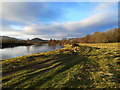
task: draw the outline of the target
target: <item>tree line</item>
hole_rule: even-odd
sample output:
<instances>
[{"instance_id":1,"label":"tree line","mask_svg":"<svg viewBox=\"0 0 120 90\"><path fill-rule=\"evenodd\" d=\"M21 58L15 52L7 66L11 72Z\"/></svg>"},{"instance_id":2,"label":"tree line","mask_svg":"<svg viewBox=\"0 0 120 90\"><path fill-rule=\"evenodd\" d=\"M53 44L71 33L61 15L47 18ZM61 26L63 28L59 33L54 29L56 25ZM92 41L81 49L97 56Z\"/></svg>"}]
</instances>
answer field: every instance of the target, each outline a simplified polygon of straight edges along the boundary
<instances>
[{"instance_id":1,"label":"tree line","mask_svg":"<svg viewBox=\"0 0 120 90\"><path fill-rule=\"evenodd\" d=\"M109 29L108 31L104 32L96 32L91 35L86 35L85 37L78 39L78 42L91 43L111 43L120 42L120 28L117 28L113 29Z\"/></svg>"},{"instance_id":2,"label":"tree line","mask_svg":"<svg viewBox=\"0 0 120 90\"><path fill-rule=\"evenodd\" d=\"M72 38L67 40L66 38L61 39L63 40L58 41L54 40L50 40L49 43L53 44L57 44L62 45L66 44L81 43L113 43L120 42L120 28L115 28L113 29L109 29L108 31L104 32L94 32L94 33L90 35L86 35L85 37L79 38Z\"/></svg>"},{"instance_id":3,"label":"tree line","mask_svg":"<svg viewBox=\"0 0 120 90\"><path fill-rule=\"evenodd\" d=\"M0 41L1 45L0 43L0 48L12 47L19 46L23 46L32 45L33 43L27 40L23 40L19 41L11 39L5 39L7 40L2 40Z\"/></svg>"}]
</instances>

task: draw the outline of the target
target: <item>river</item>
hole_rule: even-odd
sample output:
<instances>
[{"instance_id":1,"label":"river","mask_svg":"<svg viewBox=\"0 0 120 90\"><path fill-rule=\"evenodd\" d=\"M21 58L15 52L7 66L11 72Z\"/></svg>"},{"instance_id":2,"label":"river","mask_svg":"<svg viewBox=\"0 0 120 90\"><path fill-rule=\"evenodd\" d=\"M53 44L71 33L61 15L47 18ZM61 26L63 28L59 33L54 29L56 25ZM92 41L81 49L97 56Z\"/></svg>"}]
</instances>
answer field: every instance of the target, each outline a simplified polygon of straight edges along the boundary
<instances>
[{"instance_id":1,"label":"river","mask_svg":"<svg viewBox=\"0 0 120 90\"><path fill-rule=\"evenodd\" d=\"M52 44L52 46L47 44L43 44L41 45L37 45L25 46L21 46L9 48L0 49L0 53L2 54L2 59L6 59L20 56L33 54L36 53L45 52L58 49L62 48L64 46L56 45L53 46Z\"/></svg>"}]
</instances>

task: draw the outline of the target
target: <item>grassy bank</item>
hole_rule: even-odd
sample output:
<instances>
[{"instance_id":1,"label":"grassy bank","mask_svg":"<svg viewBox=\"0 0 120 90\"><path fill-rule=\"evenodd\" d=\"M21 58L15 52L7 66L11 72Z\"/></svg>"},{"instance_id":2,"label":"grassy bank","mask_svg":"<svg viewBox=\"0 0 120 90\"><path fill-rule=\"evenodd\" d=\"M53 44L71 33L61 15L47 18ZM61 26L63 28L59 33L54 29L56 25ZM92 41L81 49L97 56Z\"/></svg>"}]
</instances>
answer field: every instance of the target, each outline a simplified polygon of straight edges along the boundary
<instances>
[{"instance_id":1,"label":"grassy bank","mask_svg":"<svg viewBox=\"0 0 120 90\"><path fill-rule=\"evenodd\" d=\"M70 54L73 50L73 48L69 45L65 45L65 48L63 48L59 50L57 50L46 52L35 54L24 56L8 59L2 61L2 87L5 88L34 88L32 89L39 88L120 88L119 81L120 83L119 74L119 70L120 60L119 56L120 56L119 50L116 45L116 43L107 45L105 44L90 44L92 45L86 44L79 44L77 56Z\"/></svg>"}]
</instances>

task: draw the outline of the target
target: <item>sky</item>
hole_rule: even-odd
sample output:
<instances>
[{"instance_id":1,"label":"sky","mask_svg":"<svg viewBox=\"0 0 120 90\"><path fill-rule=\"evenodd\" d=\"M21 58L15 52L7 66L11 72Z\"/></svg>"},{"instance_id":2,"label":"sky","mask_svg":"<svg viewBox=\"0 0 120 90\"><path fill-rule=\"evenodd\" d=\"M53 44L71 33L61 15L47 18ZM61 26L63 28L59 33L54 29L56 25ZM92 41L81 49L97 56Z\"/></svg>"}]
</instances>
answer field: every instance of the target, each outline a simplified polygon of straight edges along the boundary
<instances>
[{"instance_id":1,"label":"sky","mask_svg":"<svg viewBox=\"0 0 120 90\"><path fill-rule=\"evenodd\" d=\"M31 39L37 37L43 39L59 39L59 40L63 38L77 38L82 37L88 34L91 34L98 31L106 31L112 28L117 28L118 26L118 3L116 2L3 2L2 5L2 9L0 12L1 14L2 12L2 31L0 31L0 35L4 35L18 38L22 39L26 39L30 38Z\"/></svg>"}]
</instances>

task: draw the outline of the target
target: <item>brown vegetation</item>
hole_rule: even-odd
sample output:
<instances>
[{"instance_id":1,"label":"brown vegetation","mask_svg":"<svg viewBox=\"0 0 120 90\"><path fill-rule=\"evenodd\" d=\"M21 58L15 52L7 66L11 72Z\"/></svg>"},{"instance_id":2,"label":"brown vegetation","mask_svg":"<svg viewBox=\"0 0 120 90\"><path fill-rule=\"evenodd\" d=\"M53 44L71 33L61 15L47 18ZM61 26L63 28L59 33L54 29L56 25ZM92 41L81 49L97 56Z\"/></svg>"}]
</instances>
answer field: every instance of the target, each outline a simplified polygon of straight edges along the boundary
<instances>
[{"instance_id":1,"label":"brown vegetation","mask_svg":"<svg viewBox=\"0 0 120 90\"><path fill-rule=\"evenodd\" d=\"M91 35L86 35L85 37L81 38L75 38L66 40L66 39L60 41L57 43L63 45L66 44L83 43L111 43L120 42L120 28L114 28L116 29L111 29L105 32L95 32Z\"/></svg>"},{"instance_id":2,"label":"brown vegetation","mask_svg":"<svg viewBox=\"0 0 120 90\"><path fill-rule=\"evenodd\" d=\"M106 32L96 32L91 35L88 35L82 38L77 39L77 42L88 43L111 43L120 42L120 28L114 28L116 29L111 29Z\"/></svg>"}]
</instances>

